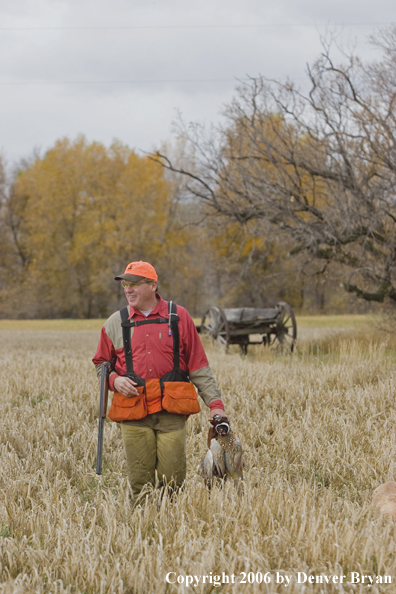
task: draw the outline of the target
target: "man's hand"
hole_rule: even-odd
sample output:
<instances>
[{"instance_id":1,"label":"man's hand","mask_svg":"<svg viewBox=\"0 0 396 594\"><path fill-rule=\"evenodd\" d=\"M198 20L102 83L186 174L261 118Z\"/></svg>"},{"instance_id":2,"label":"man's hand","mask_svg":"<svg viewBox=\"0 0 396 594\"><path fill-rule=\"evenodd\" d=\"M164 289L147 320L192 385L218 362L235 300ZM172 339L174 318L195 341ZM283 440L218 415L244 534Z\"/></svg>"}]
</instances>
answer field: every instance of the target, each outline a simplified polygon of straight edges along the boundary
<instances>
[{"instance_id":1,"label":"man's hand","mask_svg":"<svg viewBox=\"0 0 396 594\"><path fill-rule=\"evenodd\" d=\"M225 416L225 412L224 409L219 408L215 408L210 410L210 415L212 419L215 415Z\"/></svg>"},{"instance_id":2,"label":"man's hand","mask_svg":"<svg viewBox=\"0 0 396 594\"><path fill-rule=\"evenodd\" d=\"M114 386L115 390L126 397L130 397L137 396L139 393L136 387L138 384L129 378L121 376L118 376L114 381Z\"/></svg>"}]
</instances>

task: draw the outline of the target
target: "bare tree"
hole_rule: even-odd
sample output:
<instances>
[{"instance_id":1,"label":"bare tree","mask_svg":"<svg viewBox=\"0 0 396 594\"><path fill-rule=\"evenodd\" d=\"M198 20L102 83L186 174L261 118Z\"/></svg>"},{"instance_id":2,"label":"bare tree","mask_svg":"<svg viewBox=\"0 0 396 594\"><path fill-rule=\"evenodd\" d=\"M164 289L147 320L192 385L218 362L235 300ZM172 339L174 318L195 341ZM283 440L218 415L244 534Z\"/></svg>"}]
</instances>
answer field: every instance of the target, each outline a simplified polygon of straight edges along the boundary
<instances>
[{"instance_id":1,"label":"bare tree","mask_svg":"<svg viewBox=\"0 0 396 594\"><path fill-rule=\"evenodd\" d=\"M382 51L382 61L366 65L354 56L345 56L343 65L334 64L329 45L324 45L322 55L308 70L310 90L304 94L294 84L254 79L239 88L236 97L226 109L226 124L206 133L203 127L196 125L182 129L189 151L195 156L194 167L178 166L162 153L152 156L169 169L187 176L189 194L207 205L212 212L243 225L252 219L274 225L294 243L293 254L305 254L318 263L317 273L334 264L344 270L345 289L369 301L383 302L386 297L396 302L396 62L396 27L383 32L373 41Z\"/></svg>"}]
</instances>

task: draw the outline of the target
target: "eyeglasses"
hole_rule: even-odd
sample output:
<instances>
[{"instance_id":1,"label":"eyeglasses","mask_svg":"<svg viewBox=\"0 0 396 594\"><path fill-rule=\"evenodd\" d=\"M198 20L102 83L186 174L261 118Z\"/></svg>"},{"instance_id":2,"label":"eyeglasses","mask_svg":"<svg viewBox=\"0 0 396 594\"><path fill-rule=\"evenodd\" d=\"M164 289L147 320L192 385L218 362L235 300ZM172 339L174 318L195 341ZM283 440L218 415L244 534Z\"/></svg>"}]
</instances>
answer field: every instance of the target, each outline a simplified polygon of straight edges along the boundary
<instances>
[{"instance_id":1,"label":"eyeglasses","mask_svg":"<svg viewBox=\"0 0 396 594\"><path fill-rule=\"evenodd\" d=\"M128 288L126 287L133 288L134 288L144 284L149 284L155 281L150 280L147 280L134 282L124 280L123 279L121 283L123 288Z\"/></svg>"}]
</instances>

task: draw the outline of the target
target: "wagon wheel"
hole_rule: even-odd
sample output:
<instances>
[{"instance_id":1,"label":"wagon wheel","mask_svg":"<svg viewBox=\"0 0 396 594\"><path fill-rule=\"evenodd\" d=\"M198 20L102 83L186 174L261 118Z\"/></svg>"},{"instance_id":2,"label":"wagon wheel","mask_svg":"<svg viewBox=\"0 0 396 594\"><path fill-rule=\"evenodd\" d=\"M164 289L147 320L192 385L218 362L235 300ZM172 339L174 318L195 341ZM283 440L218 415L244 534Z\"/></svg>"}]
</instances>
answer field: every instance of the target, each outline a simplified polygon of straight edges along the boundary
<instances>
[{"instance_id":1,"label":"wagon wheel","mask_svg":"<svg viewBox=\"0 0 396 594\"><path fill-rule=\"evenodd\" d=\"M230 340L229 325L224 312L221 308L212 305L203 316L201 324L201 333L210 335L214 339L227 348Z\"/></svg>"},{"instance_id":2,"label":"wagon wheel","mask_svg":"<svg viewBox=\"0 0 396 594\"><path fill-rule=\"evenodd\" d=\"M277 316L274 342L284 349L293 352L297 337L297 325L293 310L289 304L283 301L276 304L280 311L278 318Z\"/></svg>"}]
</instances>

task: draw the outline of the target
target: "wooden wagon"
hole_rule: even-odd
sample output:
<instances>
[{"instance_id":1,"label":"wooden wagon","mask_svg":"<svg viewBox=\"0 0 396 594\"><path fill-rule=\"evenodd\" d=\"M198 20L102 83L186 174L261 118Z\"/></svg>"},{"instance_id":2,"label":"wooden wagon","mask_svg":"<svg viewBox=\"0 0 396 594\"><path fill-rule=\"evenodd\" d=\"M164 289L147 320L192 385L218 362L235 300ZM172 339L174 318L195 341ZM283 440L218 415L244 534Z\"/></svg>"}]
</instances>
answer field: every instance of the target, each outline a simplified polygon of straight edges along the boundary
<instances>
[{"instance_id":1,"label":"wooden wagon","mask_svg":"<svg viewBox=\"0 0 396 594\"><path fill-rule=\"evenodd\" d=\"M201 325L196 327L200 333L209 335L227 348L232 344L238 344L242 354L247 354L248 345L254 344L275 345L293 352L297 336L297 327L295 317L291 306L283 301L270 308L221 308L217 306L211 306L204 314ZM250 341L251 335L255 339Z\"/></svg>"}]
</instances>

